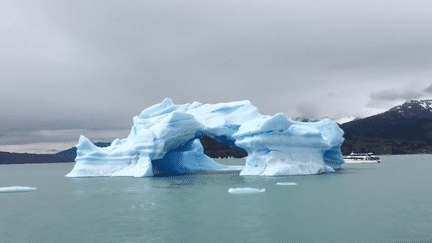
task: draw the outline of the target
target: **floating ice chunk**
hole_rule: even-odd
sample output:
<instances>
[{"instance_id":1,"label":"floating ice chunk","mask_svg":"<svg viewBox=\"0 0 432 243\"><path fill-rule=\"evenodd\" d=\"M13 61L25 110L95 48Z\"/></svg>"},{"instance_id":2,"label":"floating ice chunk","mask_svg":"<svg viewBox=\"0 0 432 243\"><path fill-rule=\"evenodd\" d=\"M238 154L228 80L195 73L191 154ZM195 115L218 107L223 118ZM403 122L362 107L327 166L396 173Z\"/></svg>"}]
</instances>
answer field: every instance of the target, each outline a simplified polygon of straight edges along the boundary
<instances>
[{"instance_id":1,"label":"floating ice chunk","mask_svg":"<svg viewBox=\"0 0 432 243\"><path fill-rule=\"evenodd\" d=\"M255 193L260 193L265 192L265 188L261 189L245 187L243 188L230 188L228 191L228 193L236 194L240 194Z\"/></svg>"},{"instance_id":2,"label":"floating ice chunk","mask_svg":"<svg viewBox=\"0 0 432 243\"><path fill-rule=\"evenodd\" d=\"M297 183L293 182L278 182L277 185L297 185Z\"/></svg>"},{"instance_id":3,"label":"floating ice chunk","mask_svg":"<svg viewBox=\"0 0 432 243\"><path fill-rule=\"evenodd\" d=\"M0 193L6 193L23 192L34 191L37 189L32 187L18 186L12 186L10 187L0 187Z\"/></svg>"}]
</instances>

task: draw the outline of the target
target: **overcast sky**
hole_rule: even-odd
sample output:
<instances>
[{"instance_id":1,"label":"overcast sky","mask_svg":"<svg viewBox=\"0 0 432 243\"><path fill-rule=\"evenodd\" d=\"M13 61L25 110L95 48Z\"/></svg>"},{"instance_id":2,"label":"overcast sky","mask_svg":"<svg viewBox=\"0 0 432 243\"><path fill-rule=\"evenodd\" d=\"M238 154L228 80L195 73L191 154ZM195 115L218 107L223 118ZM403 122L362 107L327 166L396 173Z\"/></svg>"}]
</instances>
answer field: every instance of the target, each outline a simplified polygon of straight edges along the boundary
<instances>
[{"instance_id":1,"label":"overcast sky","mask_svg":"<svg viewBox=\"0 0 432 243\"><path fill-rule=\"evenodd\" d=\"M76 144L81 133L94 141L112 141L115 137L124 138L129 134L133 116L168 97L178 104L194 102L209 103L249 100L264 114L273 115L281 111L291 118L302 116L309 118L329 117L335 119L352 116L366 117L386 110L409 99L427 99L432 97L432 1L363 0L359 1L334 0L274 1L248 1L222 0L214 1L116 0L82 1L58 0L0 0L0 151L41 152L60 150Z\"/></svg>"}]
</instances>

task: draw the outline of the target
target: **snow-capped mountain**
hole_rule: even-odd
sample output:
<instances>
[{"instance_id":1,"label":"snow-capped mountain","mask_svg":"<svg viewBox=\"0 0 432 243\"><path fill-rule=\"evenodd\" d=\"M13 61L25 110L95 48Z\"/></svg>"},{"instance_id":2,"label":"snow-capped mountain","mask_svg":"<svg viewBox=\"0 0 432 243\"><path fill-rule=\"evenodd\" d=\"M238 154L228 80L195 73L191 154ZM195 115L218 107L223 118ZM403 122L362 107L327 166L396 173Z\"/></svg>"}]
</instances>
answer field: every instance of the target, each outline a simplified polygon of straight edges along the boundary
<instances>
[{"instance_id":1,"label":"snow-capped mountain","mask_svg":"<svg viewBox=\"0 0 432 243\"><path fill-rule=\"evenodd\" d=\"M404 104L397 106L396 106L385 112L381 114L389 113L387 114L392 114L397 113L403 116L409 116L428 117L432 117L432 100L407 100Z\"/></svg>"},{"instance_id":2,"label":"snow-capped mountain","mask_svg":"<svg viewBox=\"0 0 432 243\"><path fill-rule=\"evenodd\" d=\"M432 100L408 100L401 105L396 106L382 113L362 119L342 124L339 126L345 131L345 147L352 146L346 150L356 150L355 147L364 147L364 150L382 149L381 153L388 148L394 154L395 149L400 153L419 153L432 152Z\"/></svg>"},{"instance_id":3,"label":"snow-capped mountain","mask_svg":"<svg viewBox=\"0 0 432 243\"><path fill-rule=\"evenodd\" d=\"M409 100L402 104L394 107L385 112L362 119L349 122L341 125L346 134L358 134L376 137L374 136L389 138L411 139L416 138L423 139L426 135L428 139L432 139L432 134L426 133L425 135L425 129L427 130L432 129L432 100Z\"/></svg>"}]
</instances>

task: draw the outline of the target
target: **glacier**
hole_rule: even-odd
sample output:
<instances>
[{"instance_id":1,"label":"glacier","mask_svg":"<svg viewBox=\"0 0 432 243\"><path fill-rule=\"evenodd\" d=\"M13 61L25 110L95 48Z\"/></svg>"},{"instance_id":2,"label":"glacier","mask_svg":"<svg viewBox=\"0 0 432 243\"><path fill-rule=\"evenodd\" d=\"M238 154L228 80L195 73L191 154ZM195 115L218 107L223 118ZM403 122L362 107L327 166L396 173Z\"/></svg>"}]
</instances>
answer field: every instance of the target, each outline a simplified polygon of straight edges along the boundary
<instances>
[{"instance_id":1,"label":"glacier","mask_svg":"<svg viewBox=\"0 0 432 243\"><path fill-rule=\"evenodd\" d=\"M327 119L316 122L306 122L292 121L282 113L271 116L260 114L257 108L248 101L241 101L213 104L203 104L196 102L179 105L173 103L172 99L166 98L160 103L146 109L133 118L133 124L129 137L122 139L115 139L109 147L97 147L87 138L80 136L77 146L77 155L73 169L65 176L74 177L124 176L142 177L164 175L171 175L200 172L225 171L240 171L240 175L272 176L316 174L332 172L344 163L340 149L343 141L343 132L334 121ZM246 162L244 166L228 166L219 164L205 154L199 139L205 135L247 152Z\"/></svg>"}]
</instances>

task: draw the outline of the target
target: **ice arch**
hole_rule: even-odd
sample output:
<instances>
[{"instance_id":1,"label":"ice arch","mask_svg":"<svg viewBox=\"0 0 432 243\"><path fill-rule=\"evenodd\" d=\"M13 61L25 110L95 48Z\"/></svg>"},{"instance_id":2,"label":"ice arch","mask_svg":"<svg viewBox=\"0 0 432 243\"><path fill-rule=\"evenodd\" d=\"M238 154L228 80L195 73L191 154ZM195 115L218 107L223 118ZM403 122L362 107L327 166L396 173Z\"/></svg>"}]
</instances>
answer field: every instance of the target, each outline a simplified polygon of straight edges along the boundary
<instances>
[{"instance_id":1,"label":"ice arch","mask_svg":"<svg viewBox=\"0 0 432 243\"><path fill-rule=\"evenodd\" d=\"M180 105L174 104L171 99L167 98L160 103L146 109L139 115L134 117L131 132L127 138L114 140L110 147L98 148L82 135L77 146L76 163L72 171L65 176L72 177L120 176L142 177L163 174L173 174L203 171L241 170L241 175L262 175L266 176L283 175L316 174L333 171L339 168L343 162L340 147L343 141L343 132L334 121L328 119L313 123L292 121L281 113L271 116L261 115L256 107L247 101L213 104L202 104L197 102ZM208 136L245 150L248 154L244 168L220 165L203 153L203 148L198 139L204 135Z\"/></svg>"}]
</instances>

